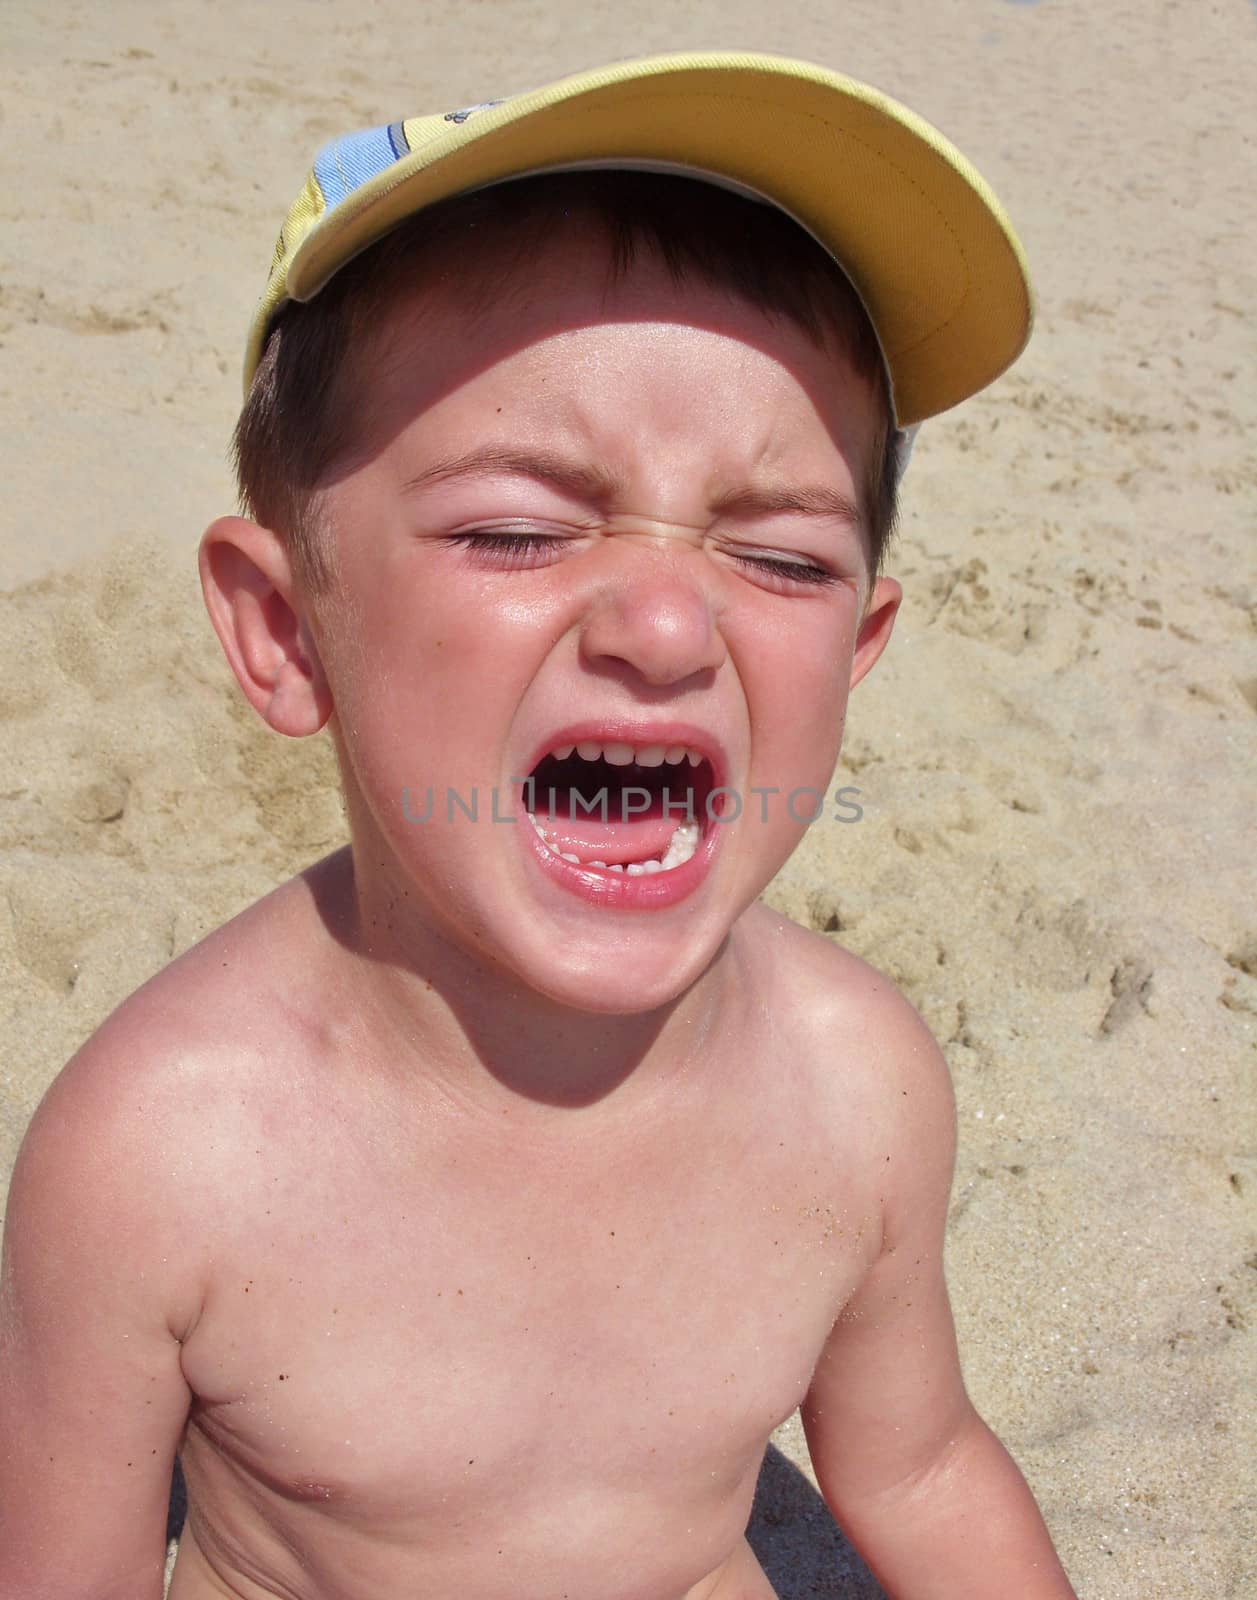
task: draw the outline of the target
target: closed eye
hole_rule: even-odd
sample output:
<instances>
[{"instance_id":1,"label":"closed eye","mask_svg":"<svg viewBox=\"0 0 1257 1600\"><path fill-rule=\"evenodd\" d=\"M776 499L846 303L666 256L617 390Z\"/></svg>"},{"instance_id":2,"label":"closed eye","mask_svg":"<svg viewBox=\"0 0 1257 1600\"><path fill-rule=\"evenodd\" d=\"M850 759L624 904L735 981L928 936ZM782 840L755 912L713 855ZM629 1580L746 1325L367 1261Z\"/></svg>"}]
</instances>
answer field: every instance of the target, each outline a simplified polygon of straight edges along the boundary
<instances>
[{"instance_id":1,"label":"closed eye","mask_svg":"<svg viewBox=\"0 0 1257 1600\"><path fill-rule=\"evenodd\" d=\"M530 528L512 528L508 526L497 529L475 529L450 535L449 543L467 549L477 560L486 565L510 568L537 564L535 558L553 556L570 540L564 535L544 533Z\"/></svg>"},{"instance_id":2,"label":"closed eye","mask_svg":"<svg viewBox=\"0 0 1257 1600\"><path fill-rule=\"evenodd\" d=\"M448 542L469 551L477 563L503 570L519 569L541 565L558 558L563 547L572 543L571 535L544 532L528 526L466 530L449 536ZM810 561L742 548L725 548L727 555L757 578L771 580L773 586L784 589L793 586L820 588L840 582L836 574Z\"/></svg>"},{"instance_id":3,"label":"closed eye","mask_svg":"<svg viewBox=\"0 0 1257 1600\"><path fill-rule=\"evenodd\" d=\"M831 585L839 581L836 574L811 562L796 560L780 556L752 553L742 550L729 550L729 554L735 561L759 575L771 576L785 584L795 583L815 587Z\"/></svg>"}]
</instances>

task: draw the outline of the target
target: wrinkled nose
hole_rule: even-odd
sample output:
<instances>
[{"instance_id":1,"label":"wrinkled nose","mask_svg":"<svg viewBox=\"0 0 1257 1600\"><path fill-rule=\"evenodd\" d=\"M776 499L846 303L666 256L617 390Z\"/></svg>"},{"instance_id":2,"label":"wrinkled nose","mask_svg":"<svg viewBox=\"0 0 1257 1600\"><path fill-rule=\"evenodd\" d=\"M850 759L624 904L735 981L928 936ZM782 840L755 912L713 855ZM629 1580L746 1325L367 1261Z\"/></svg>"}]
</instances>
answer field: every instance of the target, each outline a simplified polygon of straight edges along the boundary
<instances>
[{"instance_id":1,"label":"wrinkled nose","mask_svg":"<svg viewBox=\"0 0 1257 1600\"><path fill-rule=\"evenodd\" d=\"M585 663L598 668L616 664L626 667L653 687L671 686L700 673L716 671L724 662L727 654L714 601L697 572L685 570L686 563L665 555L645 558L633 572L619 572L592 601L582 632L581 653Z\"/></svg>"}]
</instances>

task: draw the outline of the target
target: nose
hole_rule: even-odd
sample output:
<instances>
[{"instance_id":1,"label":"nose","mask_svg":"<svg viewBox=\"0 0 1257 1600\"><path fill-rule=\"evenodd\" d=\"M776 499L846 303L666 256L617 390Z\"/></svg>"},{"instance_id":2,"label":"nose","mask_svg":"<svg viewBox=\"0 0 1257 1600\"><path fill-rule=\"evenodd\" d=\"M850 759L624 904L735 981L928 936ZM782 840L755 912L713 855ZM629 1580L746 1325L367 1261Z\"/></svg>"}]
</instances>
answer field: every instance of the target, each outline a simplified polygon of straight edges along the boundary
<instances>
[{"instance_id":1,"label":"nose","mask_svg":"<svg viewBox=\"0 0 1257 1600\"><path fill-rule=\"evenodd\" d=\"M706 563L700 553L642 547L654 540L632 541L638 548L628 553L591 602L581 634L581 656L588 665L599 667L621 663L652 687L675 685L697 674L715 671L724 663L727 654L714 597L699 568Z\"/></svg>"}]
</instances>

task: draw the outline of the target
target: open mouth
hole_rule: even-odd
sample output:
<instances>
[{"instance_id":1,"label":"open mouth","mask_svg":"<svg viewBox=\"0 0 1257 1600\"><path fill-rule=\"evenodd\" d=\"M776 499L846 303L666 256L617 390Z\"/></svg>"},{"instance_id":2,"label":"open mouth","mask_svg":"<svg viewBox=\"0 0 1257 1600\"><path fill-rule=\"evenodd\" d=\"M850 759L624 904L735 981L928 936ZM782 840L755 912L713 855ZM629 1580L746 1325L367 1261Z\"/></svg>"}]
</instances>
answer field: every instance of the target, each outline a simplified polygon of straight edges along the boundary
<instances>
[{"instance_id":1,"label":"open mouth","mask_svg":"<svg viewBox=\"0 0 1257 1600\"><path fill-rule=\"evenodd\" d=\"M524 786L524 803L542 843L550 852L570 863L593 870L635 876L669 873L689 862L719 807L713 800L716 783L712 762L704 752L688 744L631 744L621 741L591 739L556 746L537 763Z\"/></svg>"}]
</instances>

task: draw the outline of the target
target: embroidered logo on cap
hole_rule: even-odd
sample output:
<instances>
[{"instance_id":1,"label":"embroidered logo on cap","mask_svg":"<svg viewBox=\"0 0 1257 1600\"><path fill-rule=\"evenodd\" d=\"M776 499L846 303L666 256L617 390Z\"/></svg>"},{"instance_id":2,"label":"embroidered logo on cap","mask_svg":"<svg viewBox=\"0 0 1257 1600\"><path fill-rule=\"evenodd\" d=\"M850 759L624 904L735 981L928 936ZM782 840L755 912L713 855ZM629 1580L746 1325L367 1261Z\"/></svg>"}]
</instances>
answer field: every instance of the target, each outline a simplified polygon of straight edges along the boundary
<instances>
[{"instance_id":1,"label":"embroidered logo on cap","mask_svg":"<svg viewBox=\"0 0 1257 1600\"><path fill-rule=\"evenodd\" d=\"M472 116L477 113L504 103L500 98L483 102L464 108L444 113L444 120L458 124L462 124Z\"/></svg>"}]
</instances>

